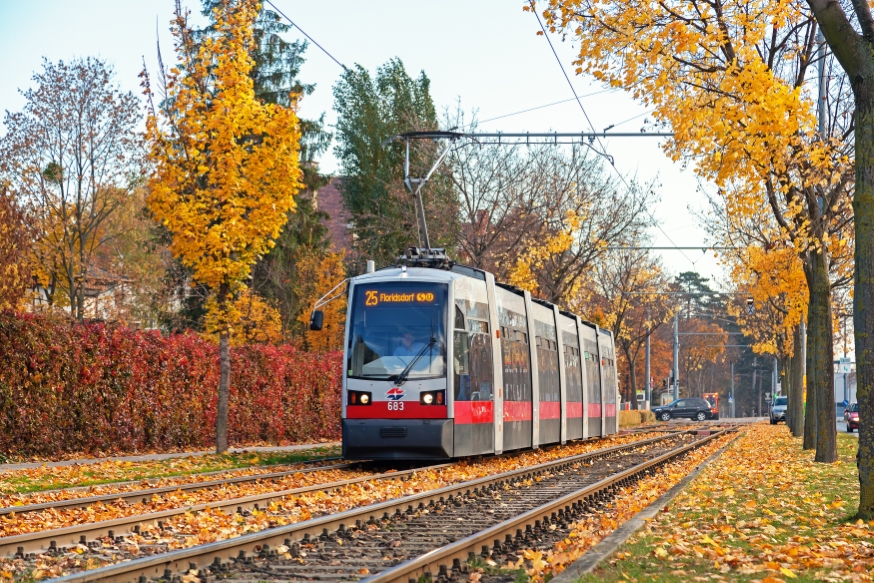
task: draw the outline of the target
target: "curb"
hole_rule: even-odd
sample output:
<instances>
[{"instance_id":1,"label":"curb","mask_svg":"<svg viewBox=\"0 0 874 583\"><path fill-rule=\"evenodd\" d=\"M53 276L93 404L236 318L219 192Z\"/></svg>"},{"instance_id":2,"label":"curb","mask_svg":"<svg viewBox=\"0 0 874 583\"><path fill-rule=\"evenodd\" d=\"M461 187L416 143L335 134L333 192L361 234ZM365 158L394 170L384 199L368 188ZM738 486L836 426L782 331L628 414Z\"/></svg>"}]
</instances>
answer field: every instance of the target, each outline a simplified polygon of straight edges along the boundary
<instances>
[{"instance_id":1,"label":"curb","mask_svg":"<svg viewBox=\"0 0 874 583\"><path fill-rule=\"evenodd\" d=\"M602 560L613 554L617 548L626 542L634 533L645 525L647 520L653 518L711 463L715 460L741 436L740 432L735 438L704 461L694 470L671 488L655 501L625 522L561 573L552 579L549 583L571 583L594 570Z\"/></svg>"},{"instance_id":2,"label":"curb","mask_svg":"<svg viewBox=\"0 0 874 583\"><path fill-rule=\"evenodd\" d=\"M211 450L200 451L159 454L152 454L125 456L113 456L102 458L75 459L58 461L14 463L0 464L0 472L11 471L43 467L53 467L95 464L110 461L145 461L164 460L178 458L196 457L215 453ZM232 454L247 452L284 452L295 451L340 445L340 442L320 443L283 446L261 446L229 448L227 453Z\"/></svg>"}]
</instances>

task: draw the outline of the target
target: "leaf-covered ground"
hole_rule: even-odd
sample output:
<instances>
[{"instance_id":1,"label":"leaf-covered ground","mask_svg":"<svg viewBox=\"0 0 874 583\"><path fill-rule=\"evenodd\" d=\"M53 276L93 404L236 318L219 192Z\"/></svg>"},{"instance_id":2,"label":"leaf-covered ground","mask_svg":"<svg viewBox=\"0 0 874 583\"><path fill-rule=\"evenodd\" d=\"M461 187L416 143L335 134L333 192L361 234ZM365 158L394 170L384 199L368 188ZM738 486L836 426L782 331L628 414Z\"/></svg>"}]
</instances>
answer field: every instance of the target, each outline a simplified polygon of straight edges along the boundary
<instances>
[{"instance_id":1,"label":"leaf-covered ground","mask_svg":"<svg viewBox=\"0 0 874 583\"><path fill-rule=\"evenodd\" d=\"M314 517L429 490L460 482L661 435L651 434L617 436L609 439L575 443L547 450L532 451L494 458L461 461L445 468L419 471L404 481L398 480L367 481L350 485L329 493L318 491L276 500L260 510L243 515L209 509L199 512L188 512L164 521L162 530L156 525L145 526L139 534L128 534L120 545L104 540L102 559L86 562L75 550L67 555L39 557L36 569L43 577L58 576L73 569L92 568L139 555L139 546L147 543L163 545L168 549L182 548L237 536L271 527L294 523ZM302 485L327 482L352 477L347 471L332 470L295 475L289 478L292 482L255 484L189 493L175 493L154 497L146 503L122 503L96 504L83 509L49 511L0 517L0 536L7 536L145 513L172 507L187 507L194 504L294 487L292 481ZM8 573L15 580L33 578L33 565L13 558L0 558L0 582Z\"/></svg>"},{"instance_id":2,"label":"leaf-covered ground","mask_svg":"<svg viewBox=\"0 0 874 583\"><path fill-rule=\"evenodd\" d=\"M705 460L736 437L736 434L726 434L690 452L681 459L665 465L658 469L654 475L643 478L627 488L621 489L612 502L589 515L586 519L572 525L567 537L557 543L550 549L529 549L522 552L517 562L501 565L493 561L487 561L472 574L471 581L476 583L482 579L489 581L509 581L509 575L516 581L547 581L553 576L560 573L622 524L658 498L692 471Z\"/></svg>"},{"instance_id":3,"label":"leaf-covered ground","mask_svg":"<svg viewBox=\"0 0 874 583\"><path fill-rule=\"evenodd\" d=\"M701 474L669 506L583 581L655 581L676 582L699 581L762 581L768 583L814 581L871 581L874 570L874 522L853 521L858 495L858 478L855 462L857 439L838 434L840 461L834 464L814 464L813 453L802 451L800 440L792 438L785 426L755 425Z\"/></svg>"},{"instance_id":4,"label":"leaf-covered ground","mask_svg":"<svg viewBox=\"0 0 874 583\"><path fill-rule=\"evenodd\" d=\"M325 446L310 449L285 452L253 452L219 455L213 454L161 460L137 461L106 461L88 464L77 464L66 466L41 466L27 469L0 471L0 495L5 495L0 501L1 506L14 506L13 494L23 494L65 488L109 484L115 482L137 481L155 478L168 478L199 473L247 468L255 466L285 465L318 458L340 456L339 446ZM19 503L35 503L47 500L26 500L18 496ZM75 496L109 493L110 489ZM138 489L143 486L136 485L127 489Z\"/></svg>"}]
</instances>

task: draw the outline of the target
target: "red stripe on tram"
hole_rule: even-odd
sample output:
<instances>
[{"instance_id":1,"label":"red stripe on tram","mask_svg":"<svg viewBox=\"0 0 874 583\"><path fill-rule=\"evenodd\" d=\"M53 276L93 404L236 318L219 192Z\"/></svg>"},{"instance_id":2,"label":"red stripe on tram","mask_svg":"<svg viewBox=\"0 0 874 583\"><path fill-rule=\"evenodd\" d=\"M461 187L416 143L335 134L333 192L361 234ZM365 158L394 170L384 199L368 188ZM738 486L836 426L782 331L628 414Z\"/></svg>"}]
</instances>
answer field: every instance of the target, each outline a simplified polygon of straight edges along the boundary
<instances>
[{"instance_id":1,"label":"red stripe on tram","mask_svg":"<svg viewBox=\"0 0 874 583\"><path fill-rule=\"evenodd\" d=\"M588 406L588 417L601 417L601 405L598 403L589 403Z\"/></svg>"},{"instance_id":2,"label":"red stripe on tram","mask_svg":"<svg viewBox=\"0 0 874 583\"><path fill-rule=\"evenodd\" d=\"M617 414L617 408L616 404L609 403L604 405L605 411L605 417L615 417Z\"/></svg>"},{"instance_id":3,"label":"red stripe on tram","mask_svg":"<svg viewBox=\"0 0 874 583\"><path fill-rule=\"evenodd\" d=\"M503 421L508 422L532 420L532 401L503 401Z\"/></svg>"},{"instance_id":4,"label":"red stripe on tram","mask_svg":"<svg viewBox=\"0 0 874 583\"><path fill-rule=\"evenodd\" d=\"M560 419L560 402L551 402L541 401L539 404L539 419Z\"/></svg>"},{"instance_id":5,"label":"red stripe on tram","mask_svg":"<svg viewBox=\"0 0 874 583\"><path fill-rule=\"evenodd\" d=\"M583 415L583 407L581 402L570 402L570 401L566 403L566 408L567 412L566 414L567 418L581 418Z\"/></svg>"},{"instance_id":6,"label":"red stripe on tram","mask_svg":"<svg viewBox=\"0 0 874 583\"><path fill-rule=\"evenodd\" d=\"M492 401L456 401L454 404L454 420L455 424L485 424L494 422L494 407Z\"/></svg>"},{"instance_id":7,"label":"red stripe on tram","mask_svg":"<svg viewBox=\"0 0 874 583\"><path fill-rule=\"evenodd\" d=\"M417 401L375 401L368 405L346 405L346 418L351 419L447 419L447 407L443 405L424 405Z\"/></svg>"}]
</instances>

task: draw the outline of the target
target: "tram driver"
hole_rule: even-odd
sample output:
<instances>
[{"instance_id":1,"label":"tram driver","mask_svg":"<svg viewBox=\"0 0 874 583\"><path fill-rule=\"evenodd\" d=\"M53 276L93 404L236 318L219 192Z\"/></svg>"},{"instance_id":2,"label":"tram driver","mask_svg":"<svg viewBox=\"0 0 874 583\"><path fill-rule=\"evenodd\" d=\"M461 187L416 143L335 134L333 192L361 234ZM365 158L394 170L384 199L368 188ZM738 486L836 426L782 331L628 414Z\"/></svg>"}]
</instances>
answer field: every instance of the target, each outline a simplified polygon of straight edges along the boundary
<instances>
[{"instance_id":1,"label":"tram driver","mask_svg":"<svg viewBox=\"0 0 874 583\"><path fill-rule=\"evenodd\" d=\"M394 350L393 356L411 358L415 357L423 347L423 343L415 341L415 338L411 331L405 330L402 335L400 344Z\"/></svg>"}]
</instances>

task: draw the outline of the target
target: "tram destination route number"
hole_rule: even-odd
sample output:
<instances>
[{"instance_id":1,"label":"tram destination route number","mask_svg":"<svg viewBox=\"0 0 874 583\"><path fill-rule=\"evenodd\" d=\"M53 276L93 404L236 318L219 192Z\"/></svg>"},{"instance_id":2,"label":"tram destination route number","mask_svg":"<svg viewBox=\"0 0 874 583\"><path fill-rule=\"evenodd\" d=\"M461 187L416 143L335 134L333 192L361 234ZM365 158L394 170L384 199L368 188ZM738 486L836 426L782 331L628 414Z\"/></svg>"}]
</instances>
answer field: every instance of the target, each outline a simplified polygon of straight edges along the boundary
<instances>
[{"instance_id":1,"label":"tram destination route number","mask_svg":"<svg viewBox=\"0 0 874 583\"><path fill-rule=\"evenodd\" d=\"M434 292L418 292L402 293L392 292L392 293L375 290L365 290L365 306L370 307L374 307L383 304L427 303L433 302L435 298Z\"/></svg>"}]
</instances>

